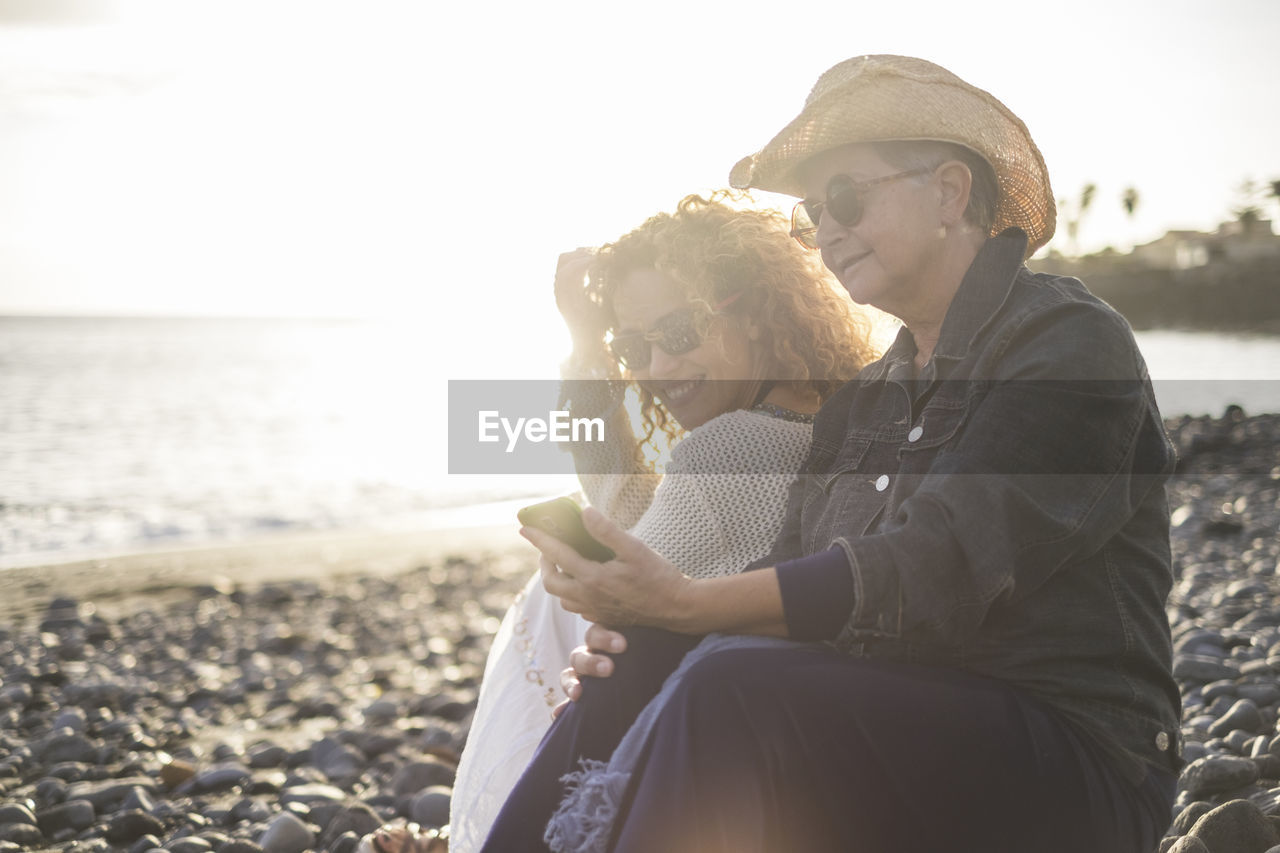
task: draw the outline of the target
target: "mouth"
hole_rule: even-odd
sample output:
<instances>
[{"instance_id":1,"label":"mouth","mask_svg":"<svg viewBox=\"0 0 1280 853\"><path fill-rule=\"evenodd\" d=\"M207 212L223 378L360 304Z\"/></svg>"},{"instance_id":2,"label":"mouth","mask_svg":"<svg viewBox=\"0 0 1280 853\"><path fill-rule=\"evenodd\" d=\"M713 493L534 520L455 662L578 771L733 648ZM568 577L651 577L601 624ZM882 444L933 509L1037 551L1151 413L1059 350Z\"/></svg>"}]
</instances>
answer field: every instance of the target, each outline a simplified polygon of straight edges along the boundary
<instances>
[{"instance_id":1,"label":"mouth","mask_svg":"<svg viewBox=\"0 0 1280 853\"><path fill-rule=\"evenodd\" d=\"M871 252L867 251L847 259L842 265L840 271L842 277L849 275L860 262L870 256Z\"/></svg>"},{"instance_id":2,"label":"mouth","mask_svg":"<svg viewBox=\"0 0 1280 853\"><path fill-rule=\"evenodd\" d=\"M665 404L678 406L694 396L705 379L700 377L695 379L666 383L654 389Z\"/></svg>"}]
</instances>

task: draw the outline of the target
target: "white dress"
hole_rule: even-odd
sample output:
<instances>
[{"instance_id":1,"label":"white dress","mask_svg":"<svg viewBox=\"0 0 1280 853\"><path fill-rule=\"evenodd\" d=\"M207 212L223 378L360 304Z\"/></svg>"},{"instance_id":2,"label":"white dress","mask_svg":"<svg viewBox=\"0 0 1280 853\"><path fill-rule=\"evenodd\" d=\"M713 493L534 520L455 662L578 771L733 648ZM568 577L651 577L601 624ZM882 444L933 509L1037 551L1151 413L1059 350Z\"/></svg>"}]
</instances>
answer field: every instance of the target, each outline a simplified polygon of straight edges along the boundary
<instances>
[{"instance_id":1,"label":"white dress","mask_svg":"<svg viewBox=\"0 0 1280 853\"><path fill-rule=\"evenodd\" d=\"M766 553L780 529L789 485L808 453L812 432L809 422L784 411L763 406L725 413L689 432L673 449L665 478L660 478L615 455L613 471L632 470L633 474L580 474L587 497L613 519L693 578L736 573ZM499 810L551 724L551 709L563 698L558 679L572 649L581 644L587 622L561 608L559 600L545 592L536 574L510 607L493 642L484 673L477 707L453 787L450 826L450 851L470 853L480 848ZM608 470L599 459L576 458L580 469ZM596 453L631 453L629 448L598 446Z\"/></svg>"}]
</instances>

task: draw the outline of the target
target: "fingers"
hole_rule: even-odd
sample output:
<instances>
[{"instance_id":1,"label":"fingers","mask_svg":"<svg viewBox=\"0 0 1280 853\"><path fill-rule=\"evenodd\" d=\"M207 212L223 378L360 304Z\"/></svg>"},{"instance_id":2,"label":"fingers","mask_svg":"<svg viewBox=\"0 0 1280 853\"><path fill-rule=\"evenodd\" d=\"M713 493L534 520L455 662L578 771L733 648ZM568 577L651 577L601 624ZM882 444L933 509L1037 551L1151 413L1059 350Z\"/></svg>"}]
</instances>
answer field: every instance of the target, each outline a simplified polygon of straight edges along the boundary
<instances>
[{"instance_id":1,"label":"fingers","mask_svg":"<svg viewBox=\"0 0 1280 853\"><path fill-rule=\"evenodd\" d=\"M606 678L612 675L614 670L614 662L606 655L595 653L584 647L580 647L571 653L570 660L572 670L580 677Z\"/></svg>"},{"instance_id":2,"label":"fingers","mask_svg":"<svg viewBox=\"0 0 1280 853\"><path fill-rule=\"evenodd\" d=\"M626 648L626 639L624 635L597 623L592 623L588 628L585 634L586 646L590 649L614 653L624 652Z\"/></svg>"},{"instance_id":3,"label":"fingers","mask_svg":"<svg viewBox=\"0 0 1280 853\"><path fill-rule=\"evenodd\" d=\"M541 552L540 567L543 584L548 592L561 598L576 599L580 597L576 594L580 588L575 580L582 575L590 576L593 567L598 565L582 557L571 546L536 528L522 527L518 532Z\"/></svg>"},{"instance_id":4,"label":"fingers","mask_svg":"<svg viewBox=\"0 0 1280 853\"><path fill-rule=\"evenodd\" d=\"M583 511L582 515L585 528L595 538L619 555L624 557L648 550L639 540L614 523L596 508L588 506Z\"/></svg>"},{"instance_id":5,"label":"fingers","mask_svg":"<svg viewBox=\"0 0 1280 853\"><path fill-rule=\"evenodd\" d=\"M577 701L581 695L581 685L578 673L571 667L563 669L560 675L562 690L566 696L570 701Z\"/></svg>"},{"instance_id":6,"label":"fingers","mask_svg":"<svg viewBox=\"0 0 1280 853\"><path fill-rule=\"evenodd\" d=\"M569 264L589 263L594 256L596 249L589 247L578 247L573 250L566 252L560 254L557 261L557 271Z\"/></svg>"},{"instance_id":7,"label":"fingers","mask_svg":"<svg viewBox=\"0 0 1280 853\"><path fill-rule=\"evenodd\" d=\"M584 277L594 261L594 251L587 249L582 248L562 254L558 258L555 277L557 289L582 286Z\"/></svg>"},{"instance_id":8,"label":"fingers","mask_svg":"<svg viewBox=\"0 0 1280 853\"><path fill-rule=\"evenodd\" d=\"M564 571L572 575L575 569L580 569L590 562L577 553L570 545L539 529L532 527L521 527L519 533L542 553L543 557L549 560Z\"/></svg>"},{"instance_id":9,"label":"fingers","mask_svg":"<svg viewBox=\"0 0 1280 853\"><path fill-rule=\"evenodd\" d=\"M570 704L570 700L566 699L551 709L551 716L553 721L557 719L567 708Z\"/></svg>"}]
</instances>

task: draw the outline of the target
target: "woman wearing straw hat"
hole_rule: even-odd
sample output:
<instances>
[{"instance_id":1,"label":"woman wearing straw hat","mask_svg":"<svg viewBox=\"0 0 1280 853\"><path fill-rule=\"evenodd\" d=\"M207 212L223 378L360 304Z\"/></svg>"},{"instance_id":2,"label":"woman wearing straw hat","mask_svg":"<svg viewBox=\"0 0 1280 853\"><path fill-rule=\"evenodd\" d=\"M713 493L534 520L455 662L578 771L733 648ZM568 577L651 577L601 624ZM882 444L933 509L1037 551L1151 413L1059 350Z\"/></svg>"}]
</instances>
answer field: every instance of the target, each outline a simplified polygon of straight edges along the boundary
<instances>
[{"instance_id":1,"label":"woman wearing straw hat","mask_svg":"<svg viewBox=\"0 0 1280 853\"><path fill-rule=\"evenodd\" d=\"M551 849L639 851L1151 851L1168 823L1180 751L1178 703L1164 603L1171 584L1167 505L1162 485L1174 461L1140 356L1125 320L1072 279L1030 273L1022 261L1053 235L1055 211L1046 167L1024 124L996 99L926 60L868 55L843 62L820 77L798 118L733 170L733 183L798 195L793 234L815 249L855 299L893 313L906 324L887 353L826 402L816 418L811 454L791 491L782 534L754 572L697 580L591 512L587 528L619 557L594 564L534 530L524 533L542 551L544 584L566 607L601 625L643 624L711 636L688 655L605 764L585 767L546 833ZM593 625L590 645L607 650L619 635ZM575 653L575 669L591 675L599 656Z\"/></svg>"}]
</instances>

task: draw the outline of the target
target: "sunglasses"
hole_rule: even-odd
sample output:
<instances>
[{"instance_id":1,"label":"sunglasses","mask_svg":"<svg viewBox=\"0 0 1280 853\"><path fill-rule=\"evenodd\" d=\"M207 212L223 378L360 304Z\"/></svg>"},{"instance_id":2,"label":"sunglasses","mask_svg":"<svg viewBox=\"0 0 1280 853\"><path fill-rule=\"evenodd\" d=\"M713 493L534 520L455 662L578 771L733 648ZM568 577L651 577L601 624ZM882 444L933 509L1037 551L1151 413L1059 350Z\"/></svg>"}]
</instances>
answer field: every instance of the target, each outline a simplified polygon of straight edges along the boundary
<instances>
[{"instance_id":1,"label":"sunglasses","mask_svg":"<svg viewBox=\"0 0 1280 853\"><path fill-rule=\"evenodd\" d=\"M669 313L659 318L648 331L614 334L609 342L609 346L615 358L626 368L633 371L642 370L649 366L652 356L652 345L656 343L668 355L682 355L695 349L703 342L696 328L696 314L693 305ZM712 307L714 314L730 305L742 295L740 291Z\"/></svg>"},{"instance_id":2,"label":"sunglasses","mask_svg":"<svg viewBox=\"0 0 1280 853\"><path fill-rule=\"evenodd\" d=\"M922 167L863 181L856 181L846 175L837 175L831 178L826 187L827 197L825 202L802 200L793 207L791 236L808 249L818 249L816 234L823 211L828 212L836 222L846 227L852 227L858 224L864 212L866 192L872 187L905 178L930 173L932 169Z\"/></svg>"}]
</instances>

